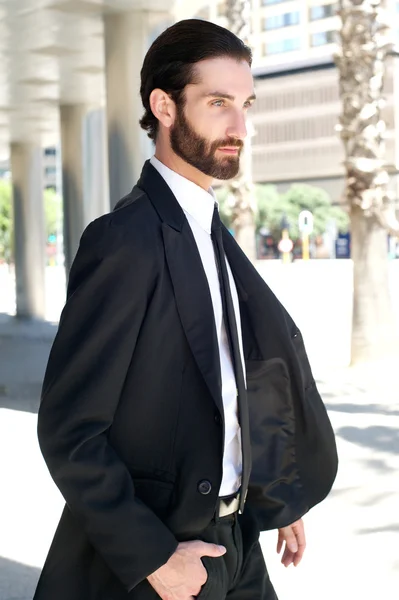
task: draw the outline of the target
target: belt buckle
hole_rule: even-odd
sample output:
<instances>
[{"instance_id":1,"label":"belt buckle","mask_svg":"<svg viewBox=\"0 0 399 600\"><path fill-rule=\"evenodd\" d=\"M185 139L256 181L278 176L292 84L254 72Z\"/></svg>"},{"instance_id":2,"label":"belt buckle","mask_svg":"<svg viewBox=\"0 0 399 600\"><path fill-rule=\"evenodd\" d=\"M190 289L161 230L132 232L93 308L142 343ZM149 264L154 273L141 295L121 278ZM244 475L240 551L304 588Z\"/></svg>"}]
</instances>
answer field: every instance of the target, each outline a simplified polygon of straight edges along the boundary
<instances>
[{"instance_id":1,"label":"belt buckle","mask_svg":"<svg viewBox=\"0 0 399 600\"><path fill-rule=\"evenodd\" d=\"M235 498L230 502L228 504L222 499L220 499L219 504L219 512L218 514L219 518L225 517L238 511L240 503L240 494L238 493L236 498Z\"/></svg>"}]
</instances>

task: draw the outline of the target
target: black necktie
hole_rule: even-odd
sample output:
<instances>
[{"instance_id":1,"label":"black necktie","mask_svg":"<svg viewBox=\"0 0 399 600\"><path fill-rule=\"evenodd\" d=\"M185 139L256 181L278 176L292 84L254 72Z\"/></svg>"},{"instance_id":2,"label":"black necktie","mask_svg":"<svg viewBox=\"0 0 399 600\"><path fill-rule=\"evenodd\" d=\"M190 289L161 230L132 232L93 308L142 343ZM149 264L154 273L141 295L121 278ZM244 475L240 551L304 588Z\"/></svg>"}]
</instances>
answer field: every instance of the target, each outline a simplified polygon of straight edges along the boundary
<instances>
[{"instance_id":1,"label":"black necktie","mask_svg":"<svg viewBox=\"0 0 399 600\"><path fill-rule=\"evenodd\" d=\"M247 400L246 387L244 378L237 326L233 302L223 246L221 222L218 211L217 205L215 205L211 229L211 238L213 243L219 279L223 312L223 317L233 365L237 388L239 421L241 429L242 453L242 480L240 500L240 511L243 511L248 485L251 467L251 451L248 406Z\"/></svg>"}]
</instances>

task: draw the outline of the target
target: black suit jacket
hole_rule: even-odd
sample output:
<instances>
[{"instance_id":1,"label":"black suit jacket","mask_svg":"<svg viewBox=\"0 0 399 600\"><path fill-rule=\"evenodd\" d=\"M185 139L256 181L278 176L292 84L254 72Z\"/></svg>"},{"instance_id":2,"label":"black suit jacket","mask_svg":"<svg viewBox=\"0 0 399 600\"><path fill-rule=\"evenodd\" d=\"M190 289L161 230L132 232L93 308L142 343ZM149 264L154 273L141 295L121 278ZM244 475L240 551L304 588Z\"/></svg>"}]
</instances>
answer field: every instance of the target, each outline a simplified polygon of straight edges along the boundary
<instances>
[{"instance_id":1,"label":"black suit jacket","mask_svg":"<svg viewBox=\"0 0 399 600\"><path fill-rule=\"evenodd\" d=\"M186 217L165 181L148 162L136 187L112 212L94 221L85 231L70 274L67 298L45 374L38 424L40 446L52 476L67 502L36 591L35 600L102 600L108 598L134 598L138 584L170 558L180 540L193 539L208 524L214 512L222 476L223 422L220 365L211 297L199 253ZM231 236L224 229L224 246L236 283L239 296L248 387L253 465L246 506L256 514L261 529L277 528L295 521L326 496L336 476L337 458L333 431L311 374L302 339L297 327ZM202 494L202 481L210 482L210 492ZM119 594L106 594L115 585Z\"/></svg>"}]
</instances>

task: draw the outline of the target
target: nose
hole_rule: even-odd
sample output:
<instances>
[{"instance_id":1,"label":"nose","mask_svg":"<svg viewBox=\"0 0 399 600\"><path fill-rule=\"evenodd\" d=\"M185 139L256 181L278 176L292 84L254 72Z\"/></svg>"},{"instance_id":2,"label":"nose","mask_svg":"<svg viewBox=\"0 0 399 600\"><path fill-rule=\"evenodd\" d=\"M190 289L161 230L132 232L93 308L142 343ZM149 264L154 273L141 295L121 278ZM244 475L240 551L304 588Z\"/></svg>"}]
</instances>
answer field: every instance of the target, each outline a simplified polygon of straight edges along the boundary
<instances>
[{"instance_id":1,"label":"nose","mask_svg":"<svg viewBox=\"0 0 399 600\"><path fill-rule=\"evenodd\" d=\"M246 115L240 111L236 111L233 121L229 126L226 132L227 136L233 138L243 140L247 137Z\"/></svg>"}]
</instances>

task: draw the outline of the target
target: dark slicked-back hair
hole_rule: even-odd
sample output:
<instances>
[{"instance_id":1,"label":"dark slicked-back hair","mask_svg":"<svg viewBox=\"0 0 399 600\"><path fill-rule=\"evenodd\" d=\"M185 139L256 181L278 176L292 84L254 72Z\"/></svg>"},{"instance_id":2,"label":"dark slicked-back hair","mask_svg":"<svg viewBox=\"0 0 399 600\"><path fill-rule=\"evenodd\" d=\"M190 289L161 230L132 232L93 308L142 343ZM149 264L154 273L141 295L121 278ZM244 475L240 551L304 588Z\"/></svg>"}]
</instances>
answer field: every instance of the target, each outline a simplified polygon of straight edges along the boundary
<instances>
[{"instance_id":1,"label":"dark slicked-back hair","mask_svg":"<svg viewBox=\"0 0 399 600\"><path fill-rule=\"evenodd\" d=\"M196 82L195 65L201 61L214 58L227 57L240 61L246 61L251 67L252 61L252 51L238 37L228 30L211 22L195 19L190 19L178 22L164 31L152 44L145 57L141 71L141 82L140 93L145 112L140 121L141 127L147 131L149 138L155 140L158 132L159 121L153 114L150 107L150 93L158 87L171 96L176 104L184 104L184 88L188 85Z\"/></svg>"}]
</instances>

